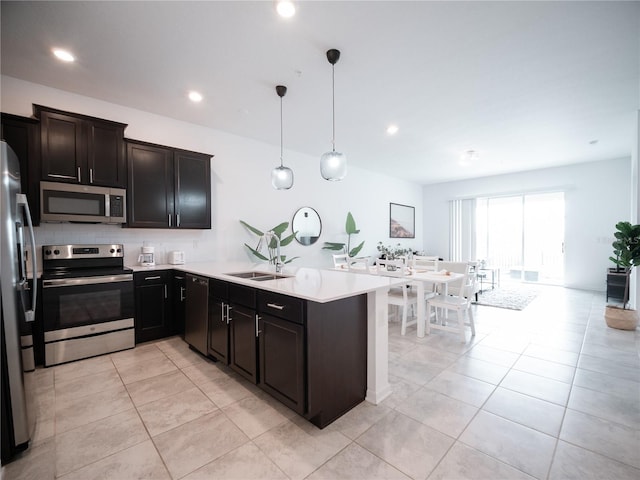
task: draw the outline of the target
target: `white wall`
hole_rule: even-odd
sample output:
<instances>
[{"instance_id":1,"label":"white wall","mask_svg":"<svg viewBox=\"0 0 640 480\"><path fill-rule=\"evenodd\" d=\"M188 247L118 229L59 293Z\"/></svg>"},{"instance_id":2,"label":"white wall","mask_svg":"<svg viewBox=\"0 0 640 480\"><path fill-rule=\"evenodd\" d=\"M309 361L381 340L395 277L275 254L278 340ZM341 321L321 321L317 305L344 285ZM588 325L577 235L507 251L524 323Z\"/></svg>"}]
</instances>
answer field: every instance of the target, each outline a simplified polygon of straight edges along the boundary
<instances>
[{"instance_id":1,"label":"white wall","mask_svg":"<svg viewBox=\"0 0 640 480\"><path fill-rule=\"evenodd\" d=\"M448 202L453 199L532 192L565 191L565 285L574 288L605 291L606 269L610 267L611 243L614 239L615 224L619 221L629 219L631 196L629 177L631 173L631 158L597 162L461 181L424 186L424 248L427 253L446 257L448 253Z\"/></svg>"},{"instance_id":2,"label":"white wall","mask_svg":"<svg viewBox=\"0 0 640 480\"><path fill-rule=\"evenodd\" d=\"M331 252L321 248L324 241L346 242L344 227L347 212L351 211L362 233L353 238L357 242L366 241L362 254L376 254L376 242L392 243L388 236L389 202L416 206L416 239L402 241L403 246L417 248L422 245L422 189L420 185L390 178L351 166L346 179L340 182L326 182L319 174L319 158L294 152L285 150L285 164L293 169L295 177L294 187L288 191L275 191L270 184L270 172L279 162L279 144L271 145L180 121L19 80L2 75L0 86L2 112L31 117L33 103L128 124L125 137L212 154L212 229L182 231L159 229L132 229L102 225L44 224L36 229L37 244L66 243L125 243L126 263L134 263L143 241L155 246L161 263L167 251L184 248L188 260L234 260L249 259L244 243L255 244L256 239L239 224L241 219L258 228L265 230L290 219L299 207L308 206L315 208L321 216L323 228L320 241L313 246L289 245L282 252L288 256L300 256L295 265L328 266L331 262Z\"/></svg>"}]
</instances>

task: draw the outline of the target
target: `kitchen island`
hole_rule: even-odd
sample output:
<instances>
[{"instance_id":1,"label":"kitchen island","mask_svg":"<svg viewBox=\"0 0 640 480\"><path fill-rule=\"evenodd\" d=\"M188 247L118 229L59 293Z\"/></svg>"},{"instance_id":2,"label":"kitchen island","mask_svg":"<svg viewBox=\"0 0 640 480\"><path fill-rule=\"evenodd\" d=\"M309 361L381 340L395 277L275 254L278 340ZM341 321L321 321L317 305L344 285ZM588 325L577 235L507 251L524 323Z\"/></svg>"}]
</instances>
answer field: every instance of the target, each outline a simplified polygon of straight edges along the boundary
<instances>
[{"instance_id":1,"label":"kitchen island","mask_svg":"<svg viewBox=\"0 0 640 480\"><path fill-rule=\"evenodd\" d=\"M213 296L223 298L216 304L210 298L209 333L220 326L240 329L228 334L230 349L234 349L234 335L244 335L249 327L241 327L243 320L247 326L251 315L255 313L255 336L258 340L253 351L258 351L259 370L252 374L244 365L252 363L245 354L252 349L238 346L236 368L231 354L230 366L316 425L323 428L362 400L377 404L391 393L388 377L388 348L387 293L389 288L404 283L401 279L303 267L286 266L275 279L275 268L264 264L209 262L164 266L188 274L193 281L207 279ZM255 278L242 278L233 274L259 271L273 278L262 281ZM277 369L267 370L279 356L300 360L301 366L292 361L281 363ZM225 360L224 353L201 351L201 353ZM292 383L282 377L299 375L305 380ZM288 344L295 339L305 346L295 349ZM301 383L304 387L304 395L296 395ZM302 321L293 317L298 310ZM255 311L247 309L247 305L255 305ZM213 341L209 335L209 346Z\"/></svg>"}]
</instances>

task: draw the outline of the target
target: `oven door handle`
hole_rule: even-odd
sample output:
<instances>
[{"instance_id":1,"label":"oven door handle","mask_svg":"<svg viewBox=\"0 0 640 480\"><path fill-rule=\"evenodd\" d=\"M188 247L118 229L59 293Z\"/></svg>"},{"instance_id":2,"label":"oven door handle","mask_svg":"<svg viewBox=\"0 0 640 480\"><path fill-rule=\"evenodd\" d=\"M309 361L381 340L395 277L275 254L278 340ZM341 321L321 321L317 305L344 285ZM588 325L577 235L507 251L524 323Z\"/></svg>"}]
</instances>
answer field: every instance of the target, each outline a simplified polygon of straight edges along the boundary
<instances>
[{"instance_id":1,"label":"oven door handle","mask_svg":"<svg viewBox=\"0 0 640 480\"><path fill-rule=\"evenodd\" d=\"M133 274L127 274L125 275L99 276L91 277L55 279L43 280L43 288L62 287L84 285L100 284L120 282L128 282L133 281Z\"/></svg>"}]
</instances>

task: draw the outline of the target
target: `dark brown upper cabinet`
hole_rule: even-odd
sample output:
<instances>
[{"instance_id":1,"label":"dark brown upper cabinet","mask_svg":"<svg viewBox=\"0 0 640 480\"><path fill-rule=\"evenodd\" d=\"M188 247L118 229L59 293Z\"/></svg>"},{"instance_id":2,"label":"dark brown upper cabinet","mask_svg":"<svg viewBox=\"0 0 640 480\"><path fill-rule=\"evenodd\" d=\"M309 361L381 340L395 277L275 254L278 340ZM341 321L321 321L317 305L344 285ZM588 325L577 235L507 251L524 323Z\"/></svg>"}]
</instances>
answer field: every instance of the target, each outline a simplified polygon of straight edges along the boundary
<instances>
[{"instance_id":1,"label":"dark brown upper cabinet","mask_svg":"<svg viewBox=\"0 0 640 480\"><path fill-rule=\"evenodd\" d=\"M22 192L27 194L33 224L38 226L40 219L39 183L40 179L40 147L39 122L35 119L2 113L1 118L2 129L1 136L16 154L20 162Z\"/></svg>"},{"instance_id":2,"label":"dark brown upper cabinet","mask_svg":"<svg viewBox=\"0 0 640 480\"><path fill-rule=\"evenodd\" d=\"M128 227L157 228L211 229L211 178L210 165L211 155L188 151L127 139L126 146L128 169Z\"/></svg>"},{"instance_id":3,"label":"dark brown upper cabinet","mask_svg":"<svg viewBox=\"0 0 640 480\"><path fill-rule=\"evenodd\" d=\"M41 120L41 176L42 180L125 188L127 180L124 135L125 124L54 109L34 104L34 115Z\"/></svg>"}]
</instances>

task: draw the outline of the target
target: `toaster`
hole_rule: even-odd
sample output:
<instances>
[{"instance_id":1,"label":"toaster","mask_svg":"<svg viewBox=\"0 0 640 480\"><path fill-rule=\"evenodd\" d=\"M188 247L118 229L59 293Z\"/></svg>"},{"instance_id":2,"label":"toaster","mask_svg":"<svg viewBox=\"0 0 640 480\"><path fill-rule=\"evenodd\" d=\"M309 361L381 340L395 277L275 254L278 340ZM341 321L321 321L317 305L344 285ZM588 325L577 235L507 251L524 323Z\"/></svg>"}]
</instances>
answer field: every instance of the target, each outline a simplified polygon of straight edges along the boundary
<instances>
[{"instance_id":1,"label":"toaster","mask_svg":"<svg viewBox=\"0 0 640 480\"><path fill-rule=\"evenodd\" d=\"M171 264L175 265L180 264L184 264L185 262L185 255L184 251L170 251L168 257L168 263Z\"/></svg>"}]
</instances>

